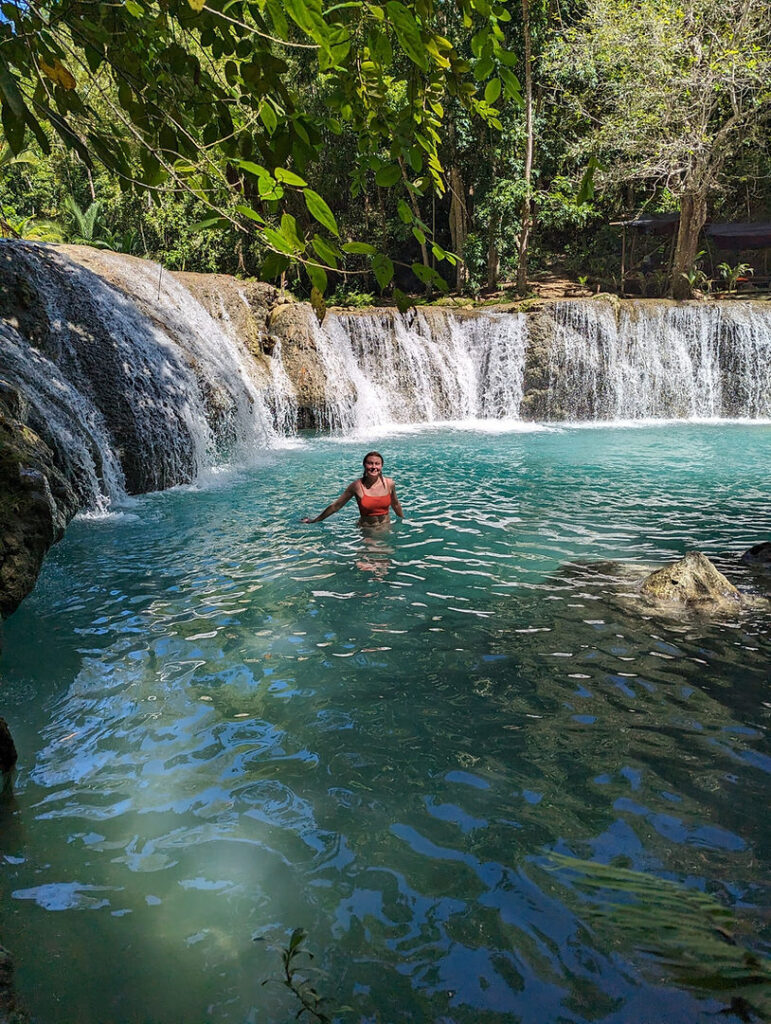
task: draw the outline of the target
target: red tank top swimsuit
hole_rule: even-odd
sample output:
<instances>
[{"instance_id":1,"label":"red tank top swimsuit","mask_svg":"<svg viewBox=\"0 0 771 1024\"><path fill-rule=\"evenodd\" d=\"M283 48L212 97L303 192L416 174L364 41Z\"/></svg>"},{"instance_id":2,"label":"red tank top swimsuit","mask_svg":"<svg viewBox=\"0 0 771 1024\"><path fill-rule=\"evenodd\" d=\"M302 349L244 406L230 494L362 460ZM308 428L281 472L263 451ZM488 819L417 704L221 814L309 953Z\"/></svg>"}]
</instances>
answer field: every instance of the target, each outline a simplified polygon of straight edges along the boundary
<instances>
[{"instance_id":1,"label":"red tank top swimsuit","mask_svg":"<svg viewBox=\"0 0 771 1024\"><path fill-rule=\"evenodd\" d=\"M362 488L361 495L357 496L359 505L360 512L363 516L372 517L382 517L387 515L391 504L391 495L390 490L386 493L374 495L367 494Z\"/></svg>"}]
</instances>

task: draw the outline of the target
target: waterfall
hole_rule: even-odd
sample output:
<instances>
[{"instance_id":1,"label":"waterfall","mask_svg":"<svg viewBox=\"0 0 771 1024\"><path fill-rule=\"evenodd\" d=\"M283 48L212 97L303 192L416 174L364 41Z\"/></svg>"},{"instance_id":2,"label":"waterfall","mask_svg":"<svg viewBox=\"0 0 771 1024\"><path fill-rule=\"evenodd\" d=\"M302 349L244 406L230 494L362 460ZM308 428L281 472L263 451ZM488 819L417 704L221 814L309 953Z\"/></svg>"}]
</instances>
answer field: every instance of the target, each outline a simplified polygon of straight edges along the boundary
<instances>
[{"instance_id":1,"label":"waterfall","mask_svg":"<svg viewBox=\"0 0 771 1024\"><path fill-rule=\"evenodd\" d=\"M27 421L52 449L74 485L83 508L104 508L126 495L191 481L215 463L231 459L243 461L264 448L274 434L253 362L248 353L174 277L148 261L92 250L78 251L87 267L48 247L20 244L2 246L3 272L12 274L21 302L0 352L0 374L21 391L29 409Z\"/></svg>"},{"instance_id":2,"label":"waterfall","mask_svg":"<svg viewBox=\"0 0 771 1024\"><path fill-rule=\"evenodd\" d=\"M555 330L548 363L548 397L545 414L548 419L599 420L666 418L768 417L771 413L771 315L758 307L736 303L684 305L633 302L621 304L618 315L610 302L569 302L556 303L553 312Z\"/></svg>"},{"instance_id":3,"label":"waterfall","mask_svg":"<svg viewBox=\"0 0 771 1024\"><path fill-rule=\"evenodd\" d=\"M329 314L322 327L314 328L314 340L327 380L327 402L320 419L323 428L344 431L403 423L424 423L481 418L519 417L526 346L526 319L523 315L457 316L437 311L402 314L387 309L360 314Z\"/></svg>"},{"instance_id":4,"label":"waterfall","mask_svg":"<svg viewBox=\"0 0 771 1024\"><path fill-rule=\"evenodd\" d=\"M425 307L402 314L395 310L331 311L319 326L311 310L267 285L211 275L173 275L148 261L94 249L0 243L0 375L21 393L28 423L48 444L86 508L104 508L130 494L194 480L213 465L246 461L305 425L342 433L399 425L484 420L592 421L679 418L771 418L771 308L759 302L688 303L590 300L543 303L525 313Z\"/></svg>"}]
</instances>

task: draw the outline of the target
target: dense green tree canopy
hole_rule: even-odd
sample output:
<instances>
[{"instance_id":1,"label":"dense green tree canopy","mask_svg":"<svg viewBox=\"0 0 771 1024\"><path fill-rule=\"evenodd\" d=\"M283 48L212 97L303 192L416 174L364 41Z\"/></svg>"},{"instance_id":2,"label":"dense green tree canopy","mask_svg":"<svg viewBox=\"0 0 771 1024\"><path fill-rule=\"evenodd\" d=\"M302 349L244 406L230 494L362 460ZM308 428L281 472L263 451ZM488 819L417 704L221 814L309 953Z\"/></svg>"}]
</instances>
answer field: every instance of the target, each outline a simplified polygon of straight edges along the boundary
<instances>
[{"instance_id":1,"label":"dense green tree canopy","mask_svg":"<svg viewBox=\"0 0 771 1024\"><path fill-rule=\"evenodd\" d=\"M315 165L333 137L352 132L358 141L347 184L361 190L371 177L379 187L402 190L401 215L422 238L429 233L410 197L445 190L439 151L449 101L460 103L493 128L500 127L496 102L519 89L501 27L510 17L505 5L487 0L459 0L451 5L432 0L326 3L321 0L129 0L115 4L33 1L0 5L0 89L3 132L12 152L19 153L33 136L44 153L50 150L49 128L89 167L98 160L126 184L152 190L185 190L210 208L212 224L227 221L259 233L272 254L265 271L275 274L291 260L304 262L315 286L323 292L328 269L337 267L344 251L370 257L381 287L393 277L393 262L365 241L342 242L332 199L311 186ZM415 269L424 281L441 280L429 265ZM457 38L471 41L470 60L460 54ZM436 245L435 258L447 255Z\"/></svg>"}]
</instances>

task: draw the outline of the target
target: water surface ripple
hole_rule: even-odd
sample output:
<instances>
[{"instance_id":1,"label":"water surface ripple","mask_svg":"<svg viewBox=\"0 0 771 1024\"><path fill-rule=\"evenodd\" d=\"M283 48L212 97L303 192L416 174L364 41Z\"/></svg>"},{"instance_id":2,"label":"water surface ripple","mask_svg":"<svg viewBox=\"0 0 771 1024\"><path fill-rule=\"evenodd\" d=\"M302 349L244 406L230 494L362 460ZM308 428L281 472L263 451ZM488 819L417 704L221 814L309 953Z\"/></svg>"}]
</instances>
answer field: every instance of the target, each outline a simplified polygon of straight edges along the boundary
<instances>
[{"instance_id":1,"label":"water surface ripple","mask_svg":"<svg viewBox=\"0 0 771 1024\"><path fill-rule=\"evenodd\" d=\"M47 1023L284 1021L298 1009L280 986L260 986L280 965L270 946L301 925L326 975L318 986L347 1020L466 1022L712 1022L724 1003L686 991L586 915L586 901L566 873L548 869L550 852L621 864L712 894L747 920L746 944L767 951L768 820L770 612L762 600L716 618L656 617L620 595L641 572L698 547L752 597L763 581L738 565L737 554L771 534L769 425L682 425L486 433L447 429L381 439L408 518L382 537L361 536L351 505L321 526L300 525L300 516L319 510L354 476L364 445L317 438L211 487L149 495L109 519L78 521L51 555L34 594L7 624L3 671L4 705L22 753L14 803L2 810L3 941L18 957L18 989L35 1016Z\"/></svg>"}]
</instances>

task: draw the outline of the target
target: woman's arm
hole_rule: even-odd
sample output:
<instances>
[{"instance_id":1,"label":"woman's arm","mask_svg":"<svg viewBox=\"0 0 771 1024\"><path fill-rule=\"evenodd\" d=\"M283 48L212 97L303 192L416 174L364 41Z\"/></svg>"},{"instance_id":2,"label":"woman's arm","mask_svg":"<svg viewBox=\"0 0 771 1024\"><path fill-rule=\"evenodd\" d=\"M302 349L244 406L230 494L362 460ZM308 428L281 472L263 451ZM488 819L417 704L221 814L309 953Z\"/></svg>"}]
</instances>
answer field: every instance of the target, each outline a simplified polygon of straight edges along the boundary
<instances>
[{"instance_id":1,"label":"woman's arm","mask_svg":"<svg viewBox=\"0 0 771 1024\"><path fill-rule=\"evenodd\" d=\"M404 515L402 507L396 493L395 485L393 480L390 480L391 505L396 515L404 519Z\"/></svg>"},{"instance_id":2,"label":"woman's arm","mask_svg":"<svg viewBox=\"0 0 771 1024\"><path fill-rule=\"evenodd\" d=\"M325 519L339 511L355 494L355 480L345 490L342 494L325 508L319 515L314 518L304 517L300 522L309 523L316 523Z\"/></svg>"}]
</instances>

